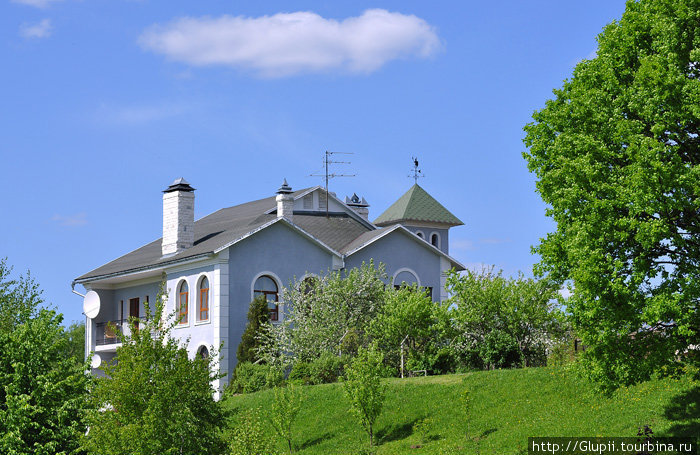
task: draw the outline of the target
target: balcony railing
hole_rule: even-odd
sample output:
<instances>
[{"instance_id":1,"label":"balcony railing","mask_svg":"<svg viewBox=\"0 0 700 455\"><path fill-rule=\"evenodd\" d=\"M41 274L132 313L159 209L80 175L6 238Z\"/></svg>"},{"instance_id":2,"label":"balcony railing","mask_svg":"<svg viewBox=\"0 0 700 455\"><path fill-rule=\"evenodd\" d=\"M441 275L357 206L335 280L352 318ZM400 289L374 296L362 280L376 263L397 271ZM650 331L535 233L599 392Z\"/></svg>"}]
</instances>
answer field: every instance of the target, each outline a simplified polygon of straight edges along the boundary
<instances>
[{"instance_id":1,"label":"balcony railing","mask_svg":"<svg viewBox=\"0 0 700 455\"><path fill-rule=\"evenodd\" d=\"M121 343L124 333L129 327L129 319L123 319L121 320L116 320L96 323L96 336L95 341L97 346L102 346ZM147 318L138 318L140 319L137 323L137 329Z\"/></svg>"}]
</instances>

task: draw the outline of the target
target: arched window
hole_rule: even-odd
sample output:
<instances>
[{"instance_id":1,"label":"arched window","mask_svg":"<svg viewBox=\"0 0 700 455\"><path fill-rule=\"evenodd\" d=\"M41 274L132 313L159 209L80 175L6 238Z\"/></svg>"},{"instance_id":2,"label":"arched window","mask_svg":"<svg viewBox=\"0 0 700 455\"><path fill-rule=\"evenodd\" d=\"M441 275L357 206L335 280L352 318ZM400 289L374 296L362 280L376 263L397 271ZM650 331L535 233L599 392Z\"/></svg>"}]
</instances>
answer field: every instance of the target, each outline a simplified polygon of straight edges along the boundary
<instances>
[{"instance_id":1,"label":"arched window","mask_svg":"<svg viewBox=\"0 0 700 455\"><path fill-rule=\"evenodd\" d=\"M205 321L209 319L209 283L208 279L205 275L200 281L199 286L199 291L198 296L199 300L198 304L197 321Z\"/></svg>"},{"instance_id":2,"label":"arched window","mask_svg":"<svg viewBox=\"0 0 700 455\"><path fill-rule=\"evenodd\" d=\"M314 276L309 276L305 278L301 282L300 286L300 290L305 294L313 293L318 283L318 278Z\"/></svg>"},{"instance_id":3,"label":"arched window","mask_svg":"<svg viewBox=\"0 0 700 455\"><path fill-rule=\"evenodd\" d=\"M422 239L424 239L424 235L423 232L419 231L418 232L417 230L416 235Z\"/></svg>"},{"instance_id":4,"label":"arched window","mask_svg":"<svg viewBox=\"0 0 700 455\"><path fill-rule=\"evenodd\" d=\"M187 283L184 279L180 285L178 291L177 309L178 319L179 324L188 324L188 287Z\"/></svg>"},{"instance_id":5,"label":"arched window","mask_svg":"<svg viewBox=\"0 0 700 455\"><path fill-rule=\"evenodd\" d=\"M419 281L416 275L411 271L404 269L395 275L394 280L394 286L398 289L399 287L408 285L409 286L415 284L419 284Z\"/></svg>"},{"instance_id":6,"label":"arched window","mask_svg":"<svg viewBox=\"0 0 700 455\"><path fill-rule=\"evenodd\" d=\"M279 321L278 292L278 287L276 282L270 276L264 275L257 279L254 285L254 296L257 297L262 295L266 298L271 321Z\"/></svg>"},{"instance_id":7,"label":"arched window","mask_svg":"<svg viewBox=\"0 0 700 455\"><path fill-rule=\"evenodd\" d=\"M440 239L439 234L434 232L434 233L431 234L431 244L437 248L440 248Z\"/></svg>"},{"instance_id":8,"label":"arched window","mask_svg":"<svg viewBox=\"0 0 700 455\"><path fill-rule=\"evenodd\" d=\"M197 351L197 355L203 359L207 359L209 356L209 352L207 347L203 345L199 347L199 348Z\"/></svg>"}]
</instances>

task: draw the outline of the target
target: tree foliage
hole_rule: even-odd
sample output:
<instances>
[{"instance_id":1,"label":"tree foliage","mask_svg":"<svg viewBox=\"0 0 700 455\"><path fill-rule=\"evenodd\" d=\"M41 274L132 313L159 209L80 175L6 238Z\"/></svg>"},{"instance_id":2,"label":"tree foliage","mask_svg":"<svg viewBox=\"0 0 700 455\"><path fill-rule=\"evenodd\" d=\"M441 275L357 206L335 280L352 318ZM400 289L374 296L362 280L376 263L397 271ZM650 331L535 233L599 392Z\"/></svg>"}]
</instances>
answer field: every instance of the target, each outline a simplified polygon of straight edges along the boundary
<instances>
[{"instance_id":1,"label":"tree foliage","mask_svg":"<svg viewBox=\"0 0 700 455\"><path fill-rule=\"evenodd\" d=\"M283 321L277 325L269 327L264 347L265 355L268 360L284 360L288 357L305 362L309 362L317 358L324 352L338 352L345 337L351 332L359 338L359 344L366 344L366 335L370 322L377 314L383 303L386 274L383 265L376 266L371 262L348 271L334 272L314 279L312 283L305 281L297 281L283 291L282 297L290 305Z\"/></svg>"},{"instance_id":2,"label":"tree foliage","mask_svg":"<svg viewBox=\"0 0 700 455\"><path fill-rule=\"evenodd\" d=\"M402 342L404 347L405 355L415 369L424 369L438 373L442 371L433 371L434 367L432 359L441 348L446 345L446 336L449 330L445 330L449 325L447 307L432 301L423 288L412 286L403 286L398 289L386 288L384 302L377 315L370 323L370 332L372 340L376 341L385 357L385 362L396 370L400 368L400 361Z\"/></svg>"},{"instance_id":3,"label":"tree foliage","mask_svg":"<svg viewBox=\"0 0 700 455\"><path fill-rule=\"evenodd\" d=\"M642 380L672 364L694 358L685 354L690 347L700 345L700 136L700 0L629 0L622 18L606 26L598 38L597 57L578 63L572 76L525 128L528 168L537 175L537 190L549 207L547 213L557 223L557 230L543 239L535 251L542 256L539 271L574 283L574 292L569 309L578 332L589 348L583 356L592 375L608 387Z\"/></svg>"},{"instance_id":4,"label":"tree foliage","mask_svg":"<svg viewBox=\"0 0 700 455\"><path fill-rule=\"evenodd\" d=\"M267 299L263 296L258 296L251 302L248 313L248 321L240 343L237 349L237 361L239 364L243 362L255 362L259 360L258 352L260 343L259 336L263 327L270 324L270 320Z\"/></svg>"},{"instance_id":5,"label":"tree foliage","mask_svg":"<svg viewBox=\"0 0 700 455\"><path fill-rule=\"evenodd\" d=\"M85 405L86 386L88 379L84 373L85 365L70 354L68 339L61 324L62 315L39 307L42 303L39 287L29 275L15 279L10 277L11 269L4 260L0 260L0 453L15 455L25 454L48 455L73 453L78 447L80 437L85 431L85 426L81 418Z\"/></svg>"},{"instance_id":6,"label":"tree foliage","mask_svg":"<svg viewBox=\"0 0 700 455\"><path fill-rule=\"evenodd\" d=\"M535 365L544 360L545 349L563 332L563 316L556 303L558 286L550 280L526 278L520 275L516 278L503 277L501 270L496 274L492 267L477 271L468 270L461 275L454 271L449 272L446 283L447 290L452 296L449 302L453 305L451 313L456 334L455 347L465 353L476 350L486 366L496 367L525 366Z\"/></svg>"},{"instance_id":7,"label":"tree foliage","mask_svg":"<svg viewBox=\"0 0 700 455\"><path fill-rule=\"evenodd\" d=\"M374 442L374 425L381 412L386 392L386 385L381 383L381 376L383 356L374 344L366 348L360 348L358 354L346 369L345 373L344 390L351 403L351 410L367 433L369 437L369 446L372 447Z\"/></svg>"},{"instance_id":8,"label":"tree foliage","mask_svg":"<svg viewBox=\"0 0 700 455\"><path fill-rule=\"evenodd\" d=\"M220 432L225 417L221 407L213 398L212 381L219 376L215 372L215 356L189 358L186 348L169 335L175 323L174 315L163 317L164 299L162 293L156 300L154 314L147 307L147 321L137 328L135 320L130 322L130 334L123 335L123 346L117 348L118 362L101 366L105 377L96 378L90 394L91 411L88 415L90 430L84 440L84 447L91 453L103 455L118 455L128 453L137 453L143 455L194 454L220 454L224 448Z\"/></svg>"},{"instance_id":9,"label":"tree foliage","mask_svg":"<svg viewBox=\"0 0 700 455\"><path fill-rule=\"evenodd\" d=\"M293 384L289 384L285 387L275 387L274 392L274 399L271 404L271 409L268 418L278 436L287 442L289 453L293 454L293 426L297 416L301 408L303 400L303 393L301 388Z\"/></svg>"}]
</instances>

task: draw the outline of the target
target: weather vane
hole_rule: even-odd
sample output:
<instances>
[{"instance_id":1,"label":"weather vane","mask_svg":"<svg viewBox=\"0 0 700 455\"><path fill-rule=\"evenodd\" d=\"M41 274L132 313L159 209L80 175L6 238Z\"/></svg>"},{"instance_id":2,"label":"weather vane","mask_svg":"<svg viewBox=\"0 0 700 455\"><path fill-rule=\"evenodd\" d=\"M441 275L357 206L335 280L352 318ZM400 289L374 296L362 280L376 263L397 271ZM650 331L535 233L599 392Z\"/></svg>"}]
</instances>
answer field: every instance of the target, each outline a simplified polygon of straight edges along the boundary
<instances>
[{"instance_id":1,"label":"weather vane","mask_svg":"<svg viewBox=\"0 0 700 455\"><path fill-rule=\"evenodd\" d=\"M412 170L412 174L407 177L412 177L414 180L415 184L417 184L418 179L425 176L419 168L419 163L417 157L412 157L413 162L414 166Z\"/></svg>"}]
</instances>

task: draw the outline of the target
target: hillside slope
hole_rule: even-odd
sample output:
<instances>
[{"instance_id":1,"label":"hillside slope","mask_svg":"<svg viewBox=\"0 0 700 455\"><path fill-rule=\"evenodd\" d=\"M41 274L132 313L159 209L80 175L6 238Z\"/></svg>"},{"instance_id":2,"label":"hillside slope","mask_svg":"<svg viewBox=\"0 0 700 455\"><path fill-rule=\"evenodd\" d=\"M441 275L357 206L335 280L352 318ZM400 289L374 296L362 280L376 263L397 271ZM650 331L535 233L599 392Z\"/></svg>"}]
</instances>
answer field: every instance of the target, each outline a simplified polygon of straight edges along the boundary
<instances>
[{"instance_id":1,"label":"hillside slope","mask_svg":"<svg viewBox=\"0 0 700 455\"><path fill-rule=\"evenodd\" d=\"M589 384L563 368L532 368L516 370L504 370L408 379L389 379L385 406L376 426L380 443L377 454L435 454L466 453L515 454L524 450L529 436L635 436L639 426L649 425L657 436L692 436L700 439L700 381L688 378L655 380L633 387L621 389L608 397L595 393ZM341 383L304 387L305 403L296 423L295 442L300 454L353 454L366 445L366 435L348 412L349 405L344 395ZM224 404L236 413L255 407L265 408L274 397L270 390L253 394L228 397ZM426 417L430 417L432 430L427 442L421 442L418 434L413 434L413 424ZM465 438L467 427L462 404L462 393L466 386L472 393L472 406L469 422L470 441Z\"/></svg>"}]
</instances>

